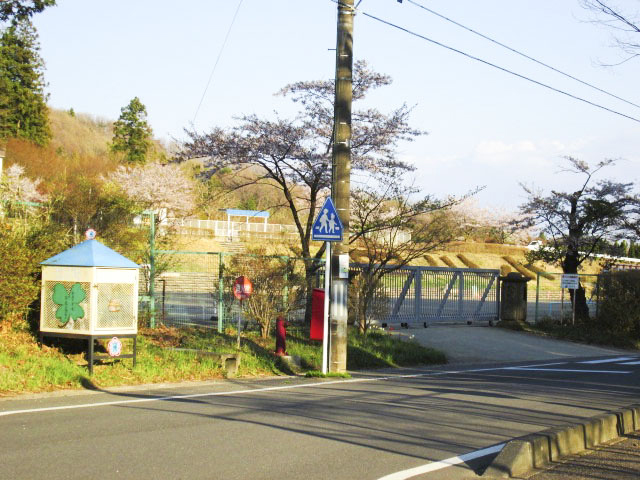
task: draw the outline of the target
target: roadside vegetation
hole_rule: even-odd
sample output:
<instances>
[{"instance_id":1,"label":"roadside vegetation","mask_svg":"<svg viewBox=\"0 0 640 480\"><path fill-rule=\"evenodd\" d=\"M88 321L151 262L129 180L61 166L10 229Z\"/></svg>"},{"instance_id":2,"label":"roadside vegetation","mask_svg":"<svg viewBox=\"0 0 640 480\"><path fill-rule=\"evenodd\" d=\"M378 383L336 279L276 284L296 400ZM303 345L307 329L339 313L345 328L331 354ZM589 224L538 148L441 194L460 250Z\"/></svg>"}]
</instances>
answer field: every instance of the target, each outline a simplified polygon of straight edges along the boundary
<instances>
[{"instance_id":1,"label":"roadside vegetation","mask_svg":"<svg viewBox=\"0 0 640 480\"><path fill-rule=\"evenodd\" d=\"M52 110L46 106L44 68L36 31L28 18L56 1L44 0L34 7L19 0L0 10L0 150L4 159L0 188L0 393L222 378L226 374L213 359L197 357L193 349L219 353L237 353L232 328L221 334L203 330L162 328L140 331L138 365L132 369L131 359L97 365L90 380L87 375L83 341L61 341L45 347L35 342L39 312L40 262L82 240L86 228L96 229L99 240L139 264L151 264L149 232L154 230L156 250L223 251L224 245L198 237L178 239L162 221L166 218L220 218L219 209L270 210L272 222L297 225L298 239L259 245L261 256L239 265L240 257L229 263L227 274L239 274L251 266L257 291L247 305L248 316L262 331L243 335L239 376L281 375L293 372L273 354L272 320L303 303L308 325L313 289L325 246L310 241L311 221L330 188L330 145L333 141L333 81L297 82L286 86L278 93L298 104L300 115L274 123L271 119L240 115L235 125L204 132L187 130L189 140L181 146L166 146L153 137L144 103L136 96L123 108L116 122L66 110ZM603 265L590 256L607 242L629 238L632 252L639 233L640 201L633 184L589 183L593 175L612 161L593 166L569 157L573 172L587 179L582 189L572 194L554 192L545 197L525 188L530 198L517 215L475 207L473 186L464 198L435 199L426 193L420 200L408 181L416 167L397 158L397 146L425 134L409 124L411 109L404 104L389 112L381 112L371 105L365 110L354 110L352 168L372 180L368 187L351 189L350 259L361 264L359 275L352 277L349 302L359 330L348 333L347 368L353 370L446 362L443 354L377 331L367 332L371 315L389 307L375 304L375 294L388 285L386 275L404 264L499 269L503 275L515 269L533 280L541 273L540 290L557 288L557 278L543 272L600 273ZM567 334L567 326L541 323L534 328L558 335L587 335L586 342L638 341L640 326L637 317L640 279L611 281L600 319L607 318L606 328L589 320L587 309L579 309L579 325ZM303 329L292 328L287 345L289 353L300 358L301 372L317 372L320 366L320 348ZM357 102L392 80L359 61L354 67ZM525 255L524 245L533 238L534 227L547 237L541 248ZM304 268L296 272L290 263L264 257L270 254L301 257ZM156 256L156 276L175 267ZM578 305L585 302L592 288L583 284L578 291ZM568 221L548 222L550 211ZM583 225L567 232L554 225ZM152 217L158 228L149 229ZM286 152L281 159L272 152Z\"/></svg>"},{"instance_id":2,"label":"roadside vegetation","mask_svg":"<svg viewBox=\"0 0 640 480\"><path fill-rule=\"evenodd\" d=\"M222 335L210 330L185 328L181 329L162 327L141 330L137 338L137 366L133 368L131 359L96 361L93 376L88 376L85 340L47 339L47 345L39 346L31 333L17 330L2 333L0 337L0 396L67 389L98 388L155 383L212 380L226 378L226 372L215 359L197 356L195 351L222 353L240 353L241 359L237 377L255 377L297 374L313 376L321 369L321 343L308 340L308 331L302 328L292 328L287 338L287 353L300 358L301 368L300 372L292 372L287 365L274 355L275 343L273 336L265 339L256 331L243 334L240 350L236 348L236 332L230 328ZM445 354L381 332L373 332L363 336L352 330L349 336L348 354L350 370L446 363ZM126 354L131 352L131 342L124 339ZM98 348L96 354L104 354L104 348Z\"/></svg>"},{"instance_id":3,"label":"roadside vegetation","mask_svg":"<svg viewBox=\"0 0 640 480\"><path fill-rule=\"evenodd\" d=\"M530 324L510 322L503 322L499 325L514 329L547 336L563 340L632 349L640 349L640 270L629 270L625 271L613 271L600 275L599 286L599 297L597 313L589 318L576 317L575 323L571 316L567 315L562 319L544 317L535 324Z\"/></svg>"}]
</instances>

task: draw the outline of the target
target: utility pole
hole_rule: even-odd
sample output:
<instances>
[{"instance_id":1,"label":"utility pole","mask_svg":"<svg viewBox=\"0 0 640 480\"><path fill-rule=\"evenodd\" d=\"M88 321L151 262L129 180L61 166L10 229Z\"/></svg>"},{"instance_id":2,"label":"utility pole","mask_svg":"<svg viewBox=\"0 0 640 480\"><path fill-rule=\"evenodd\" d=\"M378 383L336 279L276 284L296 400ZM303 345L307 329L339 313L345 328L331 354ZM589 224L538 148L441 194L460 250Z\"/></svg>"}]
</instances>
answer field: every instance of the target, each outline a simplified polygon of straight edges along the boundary
<instances>
[{"instance_id":1,"label":"utility pole","mask_svg":"<svg viewBox=\"0 0 640 480\"><path fill-rule=\"evenodd\" d=\"M352 71L353 63L352 41L353 37L354 0L341 0L338 4L338 14L335 83L334 120L334 130L332 152L332 196L343 227L343 240L332 248L331 265L330 358L329 371L334 372L346 372L347 348L347 294L348 278L340 278L339 260L341 255L349 255L349 216L351 154L350 150L351 140Z\"/></svg>"}]
</instances>

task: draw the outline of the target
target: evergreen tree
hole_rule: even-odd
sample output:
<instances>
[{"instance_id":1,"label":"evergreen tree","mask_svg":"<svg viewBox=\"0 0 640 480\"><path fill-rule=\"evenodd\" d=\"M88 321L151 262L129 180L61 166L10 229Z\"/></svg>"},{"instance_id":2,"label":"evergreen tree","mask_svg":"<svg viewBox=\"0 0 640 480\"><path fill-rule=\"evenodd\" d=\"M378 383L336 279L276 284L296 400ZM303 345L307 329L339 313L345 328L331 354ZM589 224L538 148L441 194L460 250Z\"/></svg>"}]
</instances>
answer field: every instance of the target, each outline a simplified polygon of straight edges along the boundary
<instances>
[{"instance_id":1,"label":"evergreen tree","mask_svg":"<svg viewBox=\"0 0 640 480\"><path fill-rule=\"evenodd\" d=\"M113 142L110 149L114 152L121 152L125 154L124 160L129 164L142 164L146 163L147 154L151 146L152 131L147 122L147 114L146 107L136 96L127 106L122 108L120 117L114 124L114 133Z\"/></svg>"},{"instance_id":2,"label":"evergreen tree","mask_svg":"<svg viewBox=\"0 0 640 480\"><path fill-rule=\"evenodd\" d=\"M23 19L14 22L2 31L0 39L0 139L5 139L11 137L28 139L41 145L46 144L51 136L48 120L48 110L46 104L44 73L44 63L39 53L40 48L36 31L30 21Z\"/></svg>"},{"instance_id":3,"label":"evergreen tree","mask_svg":"<svg viewBox=\"0 0 640 480\"><path fill-rule=\"evenodd\" d=\"M56 4L56 0L3 0L0 4L0 21L5 21L9 20L14 21L27 18L36 13L40 12L45 8Z\"/></svg>"},{"instance_id":4,"label":"evergreen tree","mask_svg":"<svg viewBox=\"0 0 640 480\"><path fill-rule=\"evenodd\" d=\"M622 240L620 243L620 255L624 257L628 256L629 249L627 244L626 240Z\"/></svg>"}]
</instances>

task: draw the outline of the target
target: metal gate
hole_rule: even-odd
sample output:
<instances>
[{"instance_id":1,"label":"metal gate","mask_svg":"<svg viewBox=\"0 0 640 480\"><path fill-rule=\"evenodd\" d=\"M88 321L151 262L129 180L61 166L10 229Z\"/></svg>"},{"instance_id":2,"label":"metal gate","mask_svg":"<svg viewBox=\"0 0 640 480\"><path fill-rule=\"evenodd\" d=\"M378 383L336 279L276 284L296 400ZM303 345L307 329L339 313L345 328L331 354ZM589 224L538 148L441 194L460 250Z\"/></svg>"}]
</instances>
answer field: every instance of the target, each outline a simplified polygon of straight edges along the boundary
<instances>
[{"instance_id":1,"label":"metal gate","mask_svg":"<svg viewBox=\"0 0 640 480\"><path fill-rule=\"evenodd\" d=\"M435 267L404 267L384 275L381 288L377 292L377 300L388 306L388 311L373 319L381 323L398 323L426 325L436 323L467 323L479 321L494 321L498 320L499 304L499 271L487 269L470 269Z\"/></svg>"},{"instance_id":2,"label":"metal gate","mask_svg":"<svg viewBox=\"0 0 640 480\"><path fill-rule=\"evenodd\" d=\"M426 325L439 322L460 323L497 320L499 295L498 270L408 266L385 273L375 293L372 306L368 312L369 319L379 323L397 323ZM230 289L234 279L229 265L257 256L216 252L155 251L156 263L164 265L155 276L152 314L155 321L171 326L197 326L215 328L221 331L234 315L235 302ZM302 259L290 257L277 257L286 262L294 262L301 274L304 268ZM304 305L300 305L301 309L291 314L298 320L304 319ZM317 272L318 287L323 284L324 271L321 267ZM367 267L360 264L351 264L351 271L357 271ZM250 261L244 273L252 276ZM141 285L140 292L151 290L148 285ZM295 288L304 288L302 283Z\"/></svg>"}]
</instances>

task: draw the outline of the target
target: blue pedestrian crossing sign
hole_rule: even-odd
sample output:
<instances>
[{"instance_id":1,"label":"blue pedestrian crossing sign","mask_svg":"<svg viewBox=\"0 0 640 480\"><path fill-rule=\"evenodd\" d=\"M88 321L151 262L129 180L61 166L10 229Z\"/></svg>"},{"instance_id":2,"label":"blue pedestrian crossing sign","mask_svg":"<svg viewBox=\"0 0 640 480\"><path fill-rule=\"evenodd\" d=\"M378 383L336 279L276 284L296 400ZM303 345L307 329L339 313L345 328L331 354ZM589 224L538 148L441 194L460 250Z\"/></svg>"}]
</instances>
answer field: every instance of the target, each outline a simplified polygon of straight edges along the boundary
<instances>
[{"instance_id":1,"label":"blue pedestrian crossing sign","mask_svg":"<svg viewBox=\"0 0 640 480\"><path fill-rule=\"evenodd\" d=\"M333 242L342 241L343 237L343 227L334 205L330 197L328 197L320 210L312 228L312 241L324 241Z\"/></svg>"}]
</instances>

